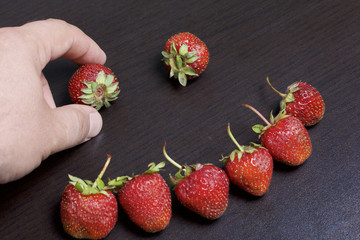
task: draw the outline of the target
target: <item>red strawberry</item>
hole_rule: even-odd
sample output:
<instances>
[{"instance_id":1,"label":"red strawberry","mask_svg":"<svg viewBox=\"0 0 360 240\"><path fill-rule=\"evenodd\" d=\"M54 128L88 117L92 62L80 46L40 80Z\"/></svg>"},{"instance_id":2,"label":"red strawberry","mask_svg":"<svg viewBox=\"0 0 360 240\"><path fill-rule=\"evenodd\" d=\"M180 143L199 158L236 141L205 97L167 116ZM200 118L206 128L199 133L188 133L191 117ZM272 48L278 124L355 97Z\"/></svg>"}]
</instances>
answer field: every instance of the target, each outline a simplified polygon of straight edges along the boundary
<instances>
[{"instance_id":1,"label":"red strawberry","mask_svg":"<svg viewBox=\"0 0 360 240\"><path fill-rule=\"evenodd\" d=\"M251 109L264 120L267 125L268 126L256 125L252 128L256 133L260 133L260 141L262 146L268 149L268 150L274 159L287 165L294 166L302 164L310 155L312 151L312 144L307 130L299 119L291 115L287 115L284 109L274 118L271 113L270 122L265 119L256 109L246 104L243 105Z\"/></svg>"},{"instance_id":2,"label":"red strawberry","mask_svg":"<svg viewBox=\"0 0 360 240\"><path fill-rule=\"evenodd\" d=\"M297 117L305 126L309 126L314 125L320 121L323 118L325 110L325 105L323 99L318 90L309 84L304 82L296 82L288 86L287 90L285 94L280 92L273 87L270 82L268 77L267 81L271 88L282 97L280 104L281 110L285 109L287 114Z\"/></svg>"},{"instance_id":3,"label":"red strawberry","mask_svg":"<svg viewBox=\"0 0 360 240\"><path fill-rule=\"evenodd\" d=\"M80 67L73 75L70 79L68 86L68 90L71 98L74 103L81 104L89 105L94 107L98 110L103 106L110 107L110 101L116 100L119 93L120 92L117 79L111 69L99 64L85 64Z\"/></svg>"},{"instance_id":4,"label":"red strawberry","mask_svg":"<svg viewBox=\"0 0 360 240\"><path fill-rule=\"evenodd\" d=\"M171 197L169 188L165 181L158 172L165 164L163 161L156 166L154 162L149 165L150 169L143 173L143 174L132 177L121 177L109 182L109 185L116 185L121 187L118 193L118 199L120 204L131 220L145 231L154 233L165 229L169 222L172 214L171 207Z\"/></svg>"},{"instance_id":5,"label":"red strawberry","mask_svg":"<svg viewBox=\"0 0 360 240\"><path fill-rule=\"evenodd\" d=\"M171 182L175 185L174 190L178 200L184 206L194 212L205 218L212 220L219 218L226 210L228 203L229 180L225 172L220 168L210 164L203 165L199 163L189 166L186 165L182 166L177 163L168 156L165 150L166 142L163 147L163 152L166 159L179 168L179 170L174 177L170 175Z\"/></svg>"},{"instance_id":6,"label":"red strawberry","mask_svg":"<svg viewBox=\"0 0 360 240\"><path fill-rule=\"evenodd\" d=\"M273 161L272 157L267 149L260 146L258 144L252 143L248 146L241 146L236 140L233 136L230 130L230 124L228 124L227 130L230 137L235 144L239 148L235 150L230 154L231 155L224 158L225 170L231 182L239 187L244 190L255 196L260 196L264 194L268 191L272 175L273 169Z\"/></svg>"},{"instance_id":7,"label":"red strawberry","mask_svg":"<svg viewBox=\"0 0 360 240\"><path fill-rule=\"evenodd\" d=\"M106 237L116 224L117 220L118 208L115 196L110 192L101 179L110 161L111 156L107 154L107 161L104 167L94 183L88 180L83 180L79 178L69 175L70 180L70 184L67 185L62 195L61 208L61 221L64 229L67 233L76 238L99 239Z\"/></svg>"},{"instance_id":8,"label":"red strawberry","mask_svg":"<svg viewBox=\"0 0 360 240\"><path fill-rule=\"evenodd\" d=\"M170 73L170 78L174 76L177 80L178 79L181 85L186 86L187 80L199 76L206 68L208 64L209 60L209 52L206 44L194 35L188 32L182 32L174 35L168 39L162 52L163 58L166 68Z\"/></svg>"}]
</instances>

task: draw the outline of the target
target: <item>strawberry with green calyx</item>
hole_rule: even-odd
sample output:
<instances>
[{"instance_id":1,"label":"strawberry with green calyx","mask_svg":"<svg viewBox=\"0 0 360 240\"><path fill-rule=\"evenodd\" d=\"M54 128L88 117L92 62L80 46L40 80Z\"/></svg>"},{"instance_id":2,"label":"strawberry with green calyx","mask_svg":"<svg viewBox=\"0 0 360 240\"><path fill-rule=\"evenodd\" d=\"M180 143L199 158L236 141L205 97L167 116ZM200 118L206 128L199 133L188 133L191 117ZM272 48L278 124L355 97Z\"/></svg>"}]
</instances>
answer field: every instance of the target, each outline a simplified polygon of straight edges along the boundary
<instances>
[{"instance_id":1,"label":"strawberry with green calyx","mask_svg":"<svg viewBox=\"0 0 360 240\"><path fill-rule=\"evenodd\" d=\"M251 106L246 104L242 105L249 108L257 114L267 124L266 126L258 125L253 126L253 131L259 134L261 145L268 149L274 160L281 162L287 165L294 166L300 165L306 161L312 152L312 144L307 130L299 119L290 115L286 115L286 111L282 110L274 119L272 113L270 117L270 122L265 119L258 111Z\"/></svg>"},{"instance_id":2,"label":"strawberry with green calyx","mask_svg":"<svg viewBox=\"0 0 360 240\"><path fill-rule=\"evenodd\" d=\"M165 229L171 218L172 211L171 208L171 196L169 188L165 181L158 172L165 166L165 161L158 164L153 163L149 164L149 169L142 174L131 177L120 177L110 181L108 184L120 188L117 195L120 204L131 220L138 226L147 232L154 233Z\"/></svg>"},{"instance_id":3,"label":"strawberry with green calyx","mask_svg":"<svg viewBox=\"0 0 360 240\"><path fill-rule=\"evenodd\" d=\"M165 149L166 143L163 144L163 153L166 159L179 169L179 170L174 177L170 175L171 184L175 185L174 190L176 196L180 203L187 208L205 218L212 220L216 219L222 216L226 209L228 204L229 180L224 170L211 164L202 164L198 163L194 165L186 166L188 165L181 166L168 156Z\"/></svg>"},{"instance_id":4,"label":"strawberry with green calyx","mask_svg":"<svg viewBox=\"0 0 360 240\"><path fill-rule=\"evenodd\" d=\"M297 117L305 126L309 126L314 125L320 121L323 118L325 110L325 105L323 99L318 90L309 84L304 82L296 82L288 86L286 93L282 93L275 89L271 84L268 77L266 79L270 87L278 94L282 97L280 104L280 110L286 110L287 114Z\"/></svg>"},{"instance_id":5,"label":"strawberry with green calyx","mask_svg":"<svg viewBox=\"0 0 360 240\"><path fill-rule=\"evenodd\" d=\"M117 79L111 69L99 64L85 64L80 67L73 75L70 79L68 86L68 90L71 98L74 103L81 104L89 105L96 108L99 111L103 105L107 108L111 106L110 102L116 100L120 91L119 88Z\"/></svg>"},{"instance_id":6,"label":"strawberry with green calyx","mask_svg":"<svg viewBox=\"0 0 360 240\"><path fill-rule=\"evenodd\" d=\"M185 32L176 34L169 38L165 45L163 52L162 50L163 59L162 59L165 64L166 69L170 72L170 78L173 77L179 80L180 84L183 86L187 86L187 80L192 78L197 77L205 70L208 64L209 60L209 52L206 44L194 35L188 32Z\"/></svg>"},{"instance_id":7,"label":"strawberry with green calyx","mask_svg":"<svg viewBox=\"0 0 360 240\"><path fill-rule=\"evenodd\" d=\"M225 165L225 170L231 182L247 192L251 194L256 196L260 196L264 194L268 191L272 175L273 169L273 159L271 155L267 149L258 144L252 143L248 146L243 146L238 143L234 137L230 130L230 124L228 124L227 131L230 137L235 144L239 148L233 151L232 151L230 155L223 158L223 161Z\"/></svg>"},{"instance_id":8,"label":"strawberry with green calyx","mask_svg":"<svg viewBox=\"0 0 360 240\"><path fill-rule=\"evenodd\" d=\"M108 190L113 188L106 186L101 179L109 164L111 159L111 155L107 155L107 160L105 165L95 181L83 180L79 178L69 175L70 182L65 189L62 196L60 214L61 212L61 220L64 230L70 235L75 238L100 239L106 237L114 227L117 221L118 207L116 199L113 193Z\"/></svg>"}]
</instances>

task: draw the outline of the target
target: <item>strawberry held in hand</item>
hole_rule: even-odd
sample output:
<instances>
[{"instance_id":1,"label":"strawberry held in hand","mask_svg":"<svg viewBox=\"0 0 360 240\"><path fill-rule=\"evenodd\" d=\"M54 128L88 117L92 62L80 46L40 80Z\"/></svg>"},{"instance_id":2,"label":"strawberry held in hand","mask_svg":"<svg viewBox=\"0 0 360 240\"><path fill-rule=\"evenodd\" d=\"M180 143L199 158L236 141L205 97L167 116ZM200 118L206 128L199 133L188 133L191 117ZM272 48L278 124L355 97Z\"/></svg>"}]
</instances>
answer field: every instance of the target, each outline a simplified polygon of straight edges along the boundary
<instances>
[{"instance_id":1,"label":"strawberry held in hand","mask_svg":"<svg viewBox=\"0 0 360 240\"><path fill-rule=\"evenodd\" d=\"M198 163L195 165L188 166L186 165L182 166L177 163L168 156L165 150L166 143L164 142L163 151L165 158L180 169L175 175L175 177L170 176L170 179L173 185L175 185L174 190L177 197L181 204L187 208L205 218L212 220L219 218L226 210L228 202L229 184L229 180L225 172L218 167L209 164L205 165Z\"/></svg>"},{"instance_id":2,"label":"strawberry held in hand","mask_svg":"<svg viewBox=\"0 0 360 240\"><path fill-rule=\"evenodd\" d=\"M85 64L80 67L73 75L70 79L68 86L68 90L71 98L74 103L81 104L89 105L96 108L98 110L100 110L102 106L110 107L110 101L116 100L119 93L120 92L117 79L111 69L99 64Z\"/></svg>"},{"instance_id":3,"label":"strawberry held in hand","mask_svg":"<svg viewBox=\"0 0 360 240\"><path fill-rule=\"evenodd\" d=\"M305 126L309 126L314 125L320 121L323 118L325 110L325 105L323 99L318 90L309 84L304 82L296 82L288 86L286 93L281 93L274 88L271 84L268 77L267 81L271 88L283 98L280 103L280 110L286 110L287 114L297 117Z\"/></svg>"},{"instance_id":4,"label":"strawberry held in hand","mask_svg":"<svg viewBox=\"0 0 360 240\"><path fill-rule=\"evenodd\" d=\"M256 133L260 133L260 141L262 146L268 149L274 160L281 162L287 165L294 166L300 165L306 161L312 152L312 144L308 132L300 120L293 116L287 115L284 109L275 118L271 115L270 122L265 119L257 110L247 104L243 104L243 106L247 107L254 111L259 116L260 116L267 125L268 126L256 125L252 128Z\"/></svg>"},{"instance_id":5,"label":"strawberry held in hand","mask_svg":"<svg viewBox=\"0 0 360 240\"><path fill-rule=\"evenodd\" d=\"M256 196L260 196L264 194L268 191L270 183L272 177L273 167L273 159L268 150L258 145L253 143L249 146L241 146L236 140L233 136L230 130L230 124L228 124L227 130L230 137L235 144L239 148L235 150L230 154L231 155L224 158L225 170L231 182L251 194Z\"/></svg>"},{"instance_id":6,"label":"strawberry held in hand","mask_svg":"<svg viewBox=\"0 0 360 240\"><path fill-rule=\"evenodd\" d=\"M182 32L174 35L168 39L162 52L163 58L166 68L170 73L170 78L173 77L179 80L179 81L182 86L187 86L187 80L199 76L206 68L208 64L209 60L209 52L206 44L194 35L188 32Z\"/></svg>"},{"instance_id":7,"label":"strawberry held in hand","mask_svg":"<svg viewBox=\"0 0 360 240\"><path fill-rule=\"evenodd\" d=\"M158 173L161 168L165 166L165 162L162 162L157 165L155 163L151 163L148 170L142 174L132 177L120 177L109 182L109 185L121 187L118 193L118 199L120 204L131 220L137 225L147 232L151 232L152 233L160 231L166 228L169 223L172 214L171 205L171 197L169 188L162 176Z\"/></svg>"},{"instance_id":8,"label":"strawberry held in hand","mask_svg":"<svg viewBox=\"0 0 360 240\"><path fill-rule=\"evenodd\" d=\"M108 154L106 164L94 183L88 180L83 180L79 178L69 175L70 181L63 192L61 204L61 220L64 230L74 238L99 239L106 237L113 228L117 221L118 207L116 199L112 192L110 192L101 179L112 157Z\"/></svg>"}]
</instances>

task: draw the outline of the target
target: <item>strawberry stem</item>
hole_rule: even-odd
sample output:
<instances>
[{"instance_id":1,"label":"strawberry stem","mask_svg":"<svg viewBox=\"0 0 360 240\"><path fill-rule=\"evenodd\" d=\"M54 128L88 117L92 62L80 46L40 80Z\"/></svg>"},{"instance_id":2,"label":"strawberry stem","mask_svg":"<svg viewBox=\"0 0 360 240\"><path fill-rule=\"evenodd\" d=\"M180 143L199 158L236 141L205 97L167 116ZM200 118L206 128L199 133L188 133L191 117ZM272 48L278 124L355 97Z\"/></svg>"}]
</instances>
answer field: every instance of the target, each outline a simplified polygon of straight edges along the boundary
<instances>
[{"instance_id":1,"label":"strawberry stem","mask_svg":"<svg viewBox=\"0 0 360 240\"><path fill-rule=\"evenodd\" d=\"M180 169L182 169L182 166L174 161L166 152L165 148L166 144L166 142L165 140L163 147L163 153L166 159L175 166Z\"/></svg>"},{"instance_id":2,"label":"strawberry stem","mask_svg":"<svg viewBox=\"0 0 360 240\"><path fill-rule=\"evenodd\" d=\"M105 172L109 164L111 159L111 155L107 154L107 159L105 164L103 168L98 176L96 180L101 179ZM98 181L94 181L93 186L91 187L96 188L97 182Z\"/></svg>"},{"instance_id":3,"label":"strawberry stem","mask_svg":"<svg viewBox=\"0 0 360 240\"><path fill-rule=\"evenodd\" d=\"M229 135L231 139L235 144L241 152L245 152L244 151L243 147L239 144L232 134L230 130L230 123L228 123L227 129L228 135Z\"/></svg>"},{"instance_id":4,"label":"strawberry stem","mask_svg":"<svg viewBox=\"0 0 360 240\"><path fill-rule=\"evenodd\" d=\"M266 77L266 80L268 84L272 89L272 90L282 97L285 97L287 95L285 94L280 92L276 89L274 88L270 82L269 77Z\"/></svg>"},{"instance_id":5,"label":"strawberry stem","mask_svg":"<svg viewBox=\"0 0 360 240\"><path fill-rule=\"evenodd\" d=\"M271 126L271 123L259 112L254 108L251 106L247 104L242 104L243 106L248 108L250 109L258 115L268 126Z\"/></svg>"}]
</instances>

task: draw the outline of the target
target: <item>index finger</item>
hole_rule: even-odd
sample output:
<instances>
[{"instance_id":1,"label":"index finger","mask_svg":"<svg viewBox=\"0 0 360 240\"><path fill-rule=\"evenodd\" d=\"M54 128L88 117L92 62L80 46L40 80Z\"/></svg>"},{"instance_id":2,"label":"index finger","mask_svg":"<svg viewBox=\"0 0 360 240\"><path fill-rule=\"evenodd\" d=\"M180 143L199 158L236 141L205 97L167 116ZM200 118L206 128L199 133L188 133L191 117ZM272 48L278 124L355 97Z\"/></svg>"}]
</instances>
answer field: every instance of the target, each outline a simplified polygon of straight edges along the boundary
<instances>
[{"instance_id":1,"label":"index finger","mask_svg":"<svg viewBox=\"0 0 360 240\"><path fill-rule=\"evenodd\" d=\"M106 56L103 50L98 45L98 44L77 27L62 20L54 19L48 19L29 23L28 23L20 27L26 34L27 41L31 41L34 45L36 50L32 53L37 55L32 58L38 60L39 68L43 69L49 61L62 57L72 60L78 64L95 63L104 64L106 60Z\"/></svg>"}]
</instances>

